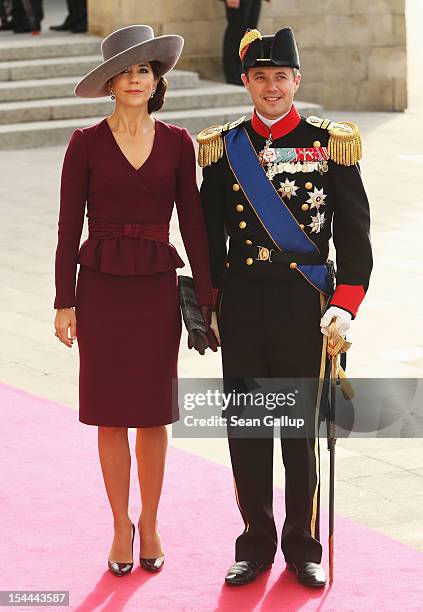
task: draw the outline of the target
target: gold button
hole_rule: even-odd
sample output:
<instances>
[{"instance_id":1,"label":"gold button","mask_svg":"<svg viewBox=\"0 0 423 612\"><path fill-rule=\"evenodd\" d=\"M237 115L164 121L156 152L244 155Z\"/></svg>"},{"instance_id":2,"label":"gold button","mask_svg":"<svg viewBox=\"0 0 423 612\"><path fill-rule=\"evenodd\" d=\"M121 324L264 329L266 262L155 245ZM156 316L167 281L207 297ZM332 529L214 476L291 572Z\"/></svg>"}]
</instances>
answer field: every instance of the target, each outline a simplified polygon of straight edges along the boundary
<instances>
[{"instance_id":1,"label":"gold button","mask_svg":"<svg viewBox=\"0 0 423 612\"><path fill-rule=\"evenodd\" d=\"M246 241L245 239L245 244L248 245L252 245L252 241L248 239Z\"/></svg>"},{"instance_id":2,"label":"gold button","mask_svg":"<svg viewBox=\"0 0 423 612\"><path fill-rule=\"evenodd\" d=\"M321 146L321 142L317 140L313 142L313 145L316 149L317 148Z\"/></svg>"},{"instance_id":3,"label":"gold button","mask_svg":"<svg viewBox=\"0 0 423 612\"><path fill-rule=\"evenodd\" d=\"M240 229L245 229L246 225L247 225L245 221L241 221L239 224Z\"/></svg>"},{"instance_id":4,"label":"gold button","mask_svg":"<svg viewBox=\"0 0 423 612\"><path fill-rule=\"evenodd\" d=\"M225 264L226 268L229 268L230 266L230 262L226 262Z\"/></svg>"},{"instance_id":5,"label":"gold button","mask_svg":"<svg viewBox=\"0 0 423 612\"><path fill-rule=\"evenodd\" d=\"M289 264L290 269L295 269L297 268L297 264L296 262L292 262L291 264L290 262L290 266Z\"/></svg>"},{"instance_id":6,"label":"gold button","mask_svg":"<svg viewBox=\"0 0 423 612\"><path fill-rule=\"evenodd\" d=\"M243 212L244 208L245 207L241 204L237 204L239 205L235 205L237 206L235 207L237 212Z\"/></svg>"},{"instance_id":7,"label":"gold button","mask_svg":"<svg viewBox=\"0 0 423 612\"><path fill-rule=\"evenodd\" d=\"M300 229L302 229L303 230L305 226L303 225L305 224L301 224L299 225Z\"/></svg>"},{"instance_id":8,"label":"gold button","mask_svg":"<svg viewBox=\"0 0 423 612\"><path fill-rule=\"evenodd\" d=\"M253 258L250 257L246 259L246 264L248 265L252 265L253 263Z\"/></svg>"},{"instance_id":9,"label":"gold button","mask_svg":"<svg viewBox=\"0 0 423 612\"><path fill-rule=\"evenodd\" d=\"M310 190L308 189L312 189L313 185L311 182L306 182L305 187L305 189Z\"/></svg>"},{"instance_id":10,"label":"gold button","mask_svg":"<svg viewBox=\"0 0 423 612\"><path fill-rule=\"evenodd\" d=\"M305 203L301 206L301 208L303 211L307 211L309 209L309 205Z\"/></svg>"},{"instance_id":11,"label":"gold button","mask_svg":"<svg viewBox=\"0 0 423 612\"><path fill-rule=\"evenodd\" d=\"M235 191L239 191L240 189L240 188L239 184L235 183L234 185L233 183L232 189Z\"/></svg>"}]
</instances>

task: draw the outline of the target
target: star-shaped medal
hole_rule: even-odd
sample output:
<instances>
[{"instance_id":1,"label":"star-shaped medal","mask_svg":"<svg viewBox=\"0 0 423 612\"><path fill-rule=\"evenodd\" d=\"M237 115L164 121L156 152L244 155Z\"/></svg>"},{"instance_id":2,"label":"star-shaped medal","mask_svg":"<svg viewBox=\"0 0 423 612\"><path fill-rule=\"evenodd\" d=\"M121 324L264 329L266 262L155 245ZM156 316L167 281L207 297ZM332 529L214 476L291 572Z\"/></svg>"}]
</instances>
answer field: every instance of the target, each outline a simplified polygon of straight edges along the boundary
<instances>
[{"instance_id":1,"label":"star-shaped medal","mask_svg":"<svg viewBox=\"0 0 423 612\"><path fill-rule=\"evenodd\" d=\"M295 180L290 182L288 178L286 178L284 183L280 182L281 187L277 191L281 194L281 197L286 197L290 200L292 196L296 196L296 192L298 188L295 184Z\"/></svg>"},{"instance_id":2,"label":"star-shaped medal","mask_svg":"<svg viewBox=\"0 0 423 612\"><path fill-rule=\"evenodd\" d=\"M320 214L321 213L317 212L316 215L311 217L312 221L312 223L308 224L308 227L311 227L311 233L316 232L314 233L319 233L323 228L325 220L324 216L324 212Z\"/></svg>"},{"instance_id":3,"label":"star-shaped medal","mask_svg":"<svg viewBox=\"0 0 423 612\"><path fill-rule=\"evenodd\" d=\"M321 207L320 206L324 204L324 201L327 196L323 193L323 188L319 190L315 187L313 192L308 192L309 198L306 202L310 204L310 208L316 208L317 210Z\"/></svg>"}]
</instances>

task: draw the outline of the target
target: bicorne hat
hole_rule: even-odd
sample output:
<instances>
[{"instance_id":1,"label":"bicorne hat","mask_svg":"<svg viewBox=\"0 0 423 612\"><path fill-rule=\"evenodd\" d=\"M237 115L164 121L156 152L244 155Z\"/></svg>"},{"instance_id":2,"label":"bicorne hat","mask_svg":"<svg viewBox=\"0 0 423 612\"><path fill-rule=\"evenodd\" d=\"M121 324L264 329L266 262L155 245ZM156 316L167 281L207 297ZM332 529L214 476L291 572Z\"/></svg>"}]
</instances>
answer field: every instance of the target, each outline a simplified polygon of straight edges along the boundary
<instances>
[{"instance_id":1,"label":"bicorne hat","mask_svg":"<svg viewBox=\"0 0 423 612\"><path fill-rule=\"evenodd\" d=\"M282 67L300 68L300 63L298 50L295 38L292 30L289 26L280 30L274 35L269 35L263 36L259 31L255 29L247 31L241 41L239 50L239 54L242 64L242 69L244 72L247 68L258 67Z\"/></svg>"},{"instance_id":2,"label":"bicorne hat","mask_svg":"<svg viewBox=\"0 0 423 612\"><path fill-rule=\"evenodd\" d=\"M108 96L109 92L107 86L107 81L118 73L132 65L144 62L156 62L159 76L163 76L174 67L180 56L185 41L180 35L166 35L155 37L153 29L147 25L132 25L115 30L102 41L101 47L103 62L91 71L79 81L75 88L75 95L86 98Z\"/></svg>"}]
</instances>

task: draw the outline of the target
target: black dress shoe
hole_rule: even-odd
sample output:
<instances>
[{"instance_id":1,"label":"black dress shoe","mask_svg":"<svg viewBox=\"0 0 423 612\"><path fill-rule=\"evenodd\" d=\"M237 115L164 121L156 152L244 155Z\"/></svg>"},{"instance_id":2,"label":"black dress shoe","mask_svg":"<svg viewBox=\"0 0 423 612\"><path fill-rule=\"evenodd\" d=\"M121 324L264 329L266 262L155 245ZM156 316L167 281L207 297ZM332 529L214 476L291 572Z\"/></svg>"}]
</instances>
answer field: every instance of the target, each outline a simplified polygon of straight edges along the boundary
<instances>
[{"instance_id":1,"label":"black dress shoe","mask_svg":"<svg viewBox=\"0 0 423 612\"><path fill-rule=\"evenodd\" d=\"M165 557L163 556L156 558L143 558L140 556L139 558L140 566L144 569L152 573L156 573L162 570L164 563Z\"/></svg>"},{"instance_id":2,"label":"black dress shoe","mask_svg":"<svg viewBox=\"0 0 423 612\"><path fill-rule=\"evenodd\" d=\"M87 23L80 23L80 24L73 26L75 27L70 28L70 31L73 33L83 33L87 32Z\"/></svg>"},{"instance_id":3,"label":"black dress shoe","mask_svg":"<svg viewBox=\"0 0 423 612\"><path fill-rule=\"evenodd\" d=\"M74 25L73 21L70 15L68 15L63 23L59 25L54 26L50 26L50 30L57 31L67 31L71 29Z\"/></svg>"},{"instance_id":4,"label":"black dress shoe","mask_svg":"<svg viewBox=\"0 0 423 612\"><path fill-rule=\"evenodd\" d=\"M288 570L296 573L298 581L303 585L308 587L319 588L324 587L326 583L326 574L321 565L313 562L305 562L301 564L291 563L287 563L287 568Z\"/></svg>"},{"instance_id":5,"label":"black dress shoe","mask_svg":"<svg viewBox=\"0 0 423 612\"><path fill-rule=\"evenodd\" d=\"M55 31L67 31L71 29L71 28L72 27L65 22L63 24L54 26L50 26L50 28L48 29Z\"/></svg>"},{"instance_id":6,"label":"black dress shoe","mask_svg":"<svg viewBox=\"0 0 423 612\"><path fill-rule=\"evenodd\" d=\"M225 578L226 584L233 585L243 585L254 581L260 572L270 569L272 565L272 562L268 563L257 561L244 560L246 561L239 561L233 564L229 569Z\"/></svg>"},{"instance_id":7,"label":"black dress shoe","mask_svg":"<svg viewBox=\"0 0 423 612\"><path fill-rule=\"evenodd\" d=\"M122 576L130 573L133 567L133 563L112 561L108 558L108 567L111 572L116 576ZM135 533L135 527L132 523L132 557L133 555L133 545Z\"/></svg>"}]
</instances>

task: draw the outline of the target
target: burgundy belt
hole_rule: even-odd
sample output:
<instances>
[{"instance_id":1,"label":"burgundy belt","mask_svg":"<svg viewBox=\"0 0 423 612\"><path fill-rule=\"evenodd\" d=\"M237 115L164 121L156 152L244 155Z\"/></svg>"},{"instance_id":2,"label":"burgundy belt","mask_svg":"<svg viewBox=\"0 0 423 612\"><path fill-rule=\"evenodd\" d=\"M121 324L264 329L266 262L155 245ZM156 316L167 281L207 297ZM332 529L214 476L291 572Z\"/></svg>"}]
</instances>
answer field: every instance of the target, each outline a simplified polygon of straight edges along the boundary
<instances>
[{"instance_id":1,"label":"burgundy belt","mask_svg":"<svg viewBox=\"0 0 423 612\"><path fill-rule=\"evenodd\" d=\"M149 240L169 243L169 225L150 225L134 223L116 224L118 223L104 223L88 219L89 238L94 239L99 239L119 237L124 236L132 238L141 238Z\"/></svg>"}]
</instances>

